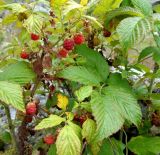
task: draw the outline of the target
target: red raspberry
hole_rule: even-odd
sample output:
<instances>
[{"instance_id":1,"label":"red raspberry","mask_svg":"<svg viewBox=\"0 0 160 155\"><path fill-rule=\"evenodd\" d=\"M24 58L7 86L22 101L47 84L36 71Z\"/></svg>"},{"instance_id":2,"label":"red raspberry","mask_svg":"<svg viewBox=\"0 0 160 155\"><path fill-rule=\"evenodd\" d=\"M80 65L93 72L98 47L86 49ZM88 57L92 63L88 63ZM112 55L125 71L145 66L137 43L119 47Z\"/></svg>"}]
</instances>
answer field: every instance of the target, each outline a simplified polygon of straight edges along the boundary
<instances>
[{"instance_id":1,"label":"red raspberry","mask_svg":"<svg viewBox=\"0 0 160 155\"><path fill-rule=\"evenodd\" d=\"M29 58L29 54L28 53L23 51L22 53L21 51L20 57L23 59L28 59Z\"/></svg>"},{"instance_id":2,"label":"red raspberry","mask_svg":"<svg viewBox=\"0 0 160 155\"><path fill-rule=\"evenodd\" d=\"M39 35L32 33L31 34L31 39L35 41L39 40L40 36L39 38Z\"/></svg>"},{"instance_id":3,"label":"red raspberry","mask_svg":"<svg viewBox=\"0 0 160 155\"><path fill-rule=\"evenodd\" d=\"M31 115L35 115L37 112L37 106L35 102L29 102L26 106L26 114Z\"/></svg>"},{"instance_id":4,"label":"red raspberry","mask_svg":"<svg viewBox=\"0 0 160 155\"><path fill-rule=\"evenodd\" d=\"M84 34L76 34L74 37L74 43L79 45L83 43L85 40L84 36L82 35Z\"/></svg>"},{"instance_id":5,"label":"red raspberry","mask_svg":"<svg viewBox=\"0 0 160 155\"><path fill-rule=\"evenodd\" d=\"M63 47L67 50L72 50L74 47L74 40L72 39L66 39L65 41L64 39Z\"/></svg>"},{"instance_id":6,"label":"red raspberry","mask_svg":"<svg viewBox=\"0 0 160 155\"><path fill-rule=\"evenodd\" d=\"M103 35L105 37L110 37L111 36L111 32L105 29L104 28Z\"/></svg>"},{"instance_id":7,"label":"red raspberry","mask_svg":"<svg viewBox=\"0 0 160 155\"><path fill-rule=\"evenodd\" d=\"M67 49L62 48L61 51L60 49L57 55L58 57L63 58L67 57L69 51L65 50Z\"/></svg>"},{"instance_id":8,"label":"red raspberry","mask_svg":"<svg viewBox=\"0 0 160 155\"><path fill-rule=\"evenodd\" d=\"M53 144L54 142L55 144L55 140L56 140L54 136L52 135L47 135L49 136L45 136L43 139L44 143L48 144L49 145Z\"/></svg>"}]
</instances>

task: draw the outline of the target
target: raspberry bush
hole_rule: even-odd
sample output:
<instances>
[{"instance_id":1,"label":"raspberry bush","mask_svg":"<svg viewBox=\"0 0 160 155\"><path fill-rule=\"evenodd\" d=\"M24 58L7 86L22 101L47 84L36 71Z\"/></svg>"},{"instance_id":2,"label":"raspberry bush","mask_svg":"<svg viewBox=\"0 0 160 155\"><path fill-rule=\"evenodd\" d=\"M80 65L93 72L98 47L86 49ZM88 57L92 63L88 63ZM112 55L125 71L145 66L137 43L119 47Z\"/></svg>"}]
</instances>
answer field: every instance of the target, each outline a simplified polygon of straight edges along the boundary
<instances>
[{"instance_id":1,"label":"raspberry bush","mask_svg":"<svg viewBox=\"0 0 160 155\"><path fill-rule=\"evenodd\" d=\"M1 26L0 49L0 116L2 115L0 131L0 154L25 155L108 155L158 155L160 152L160 86L159 82L160 72L159 68L160 62L160 38L159 34L160 26L160 20L159 5L152 5L149 0L57 0L52 0L24 1L20 3L10 3L7 1L0 0L0 10L2 14Z\"/></svg>"}]
</instances>

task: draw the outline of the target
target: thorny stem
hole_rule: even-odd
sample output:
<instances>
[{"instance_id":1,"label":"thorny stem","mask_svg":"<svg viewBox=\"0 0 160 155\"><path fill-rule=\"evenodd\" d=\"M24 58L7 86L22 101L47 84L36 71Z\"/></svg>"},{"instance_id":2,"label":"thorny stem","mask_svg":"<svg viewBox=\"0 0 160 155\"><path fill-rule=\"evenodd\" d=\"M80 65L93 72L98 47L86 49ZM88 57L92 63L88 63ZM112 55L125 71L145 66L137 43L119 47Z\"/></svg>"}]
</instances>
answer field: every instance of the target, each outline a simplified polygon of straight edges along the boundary
<instances>
[{"instance_id":1,"label":"thorny stem","mask_svg":"<svg viewBox=\"0 0 160 155\"><path fill-rule=\"evenodd\" d=\"M10 111L8 106L4 104L6 116L7 116L8 124L12 139L12 143L14 148L15 148L15 155L20 155L19 148L16 136L14 128L14 124L13 126L12 121Z\"/></svg>"}]
</instances>

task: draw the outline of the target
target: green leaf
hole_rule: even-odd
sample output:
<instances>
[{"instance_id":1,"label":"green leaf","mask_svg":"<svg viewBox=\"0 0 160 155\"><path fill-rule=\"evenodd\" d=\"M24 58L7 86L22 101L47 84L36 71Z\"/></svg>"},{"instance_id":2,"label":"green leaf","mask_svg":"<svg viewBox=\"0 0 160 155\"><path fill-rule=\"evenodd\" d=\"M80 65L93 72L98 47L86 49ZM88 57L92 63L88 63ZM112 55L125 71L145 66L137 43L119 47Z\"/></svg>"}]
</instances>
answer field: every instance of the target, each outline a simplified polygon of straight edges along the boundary
<instances>
[{"instance_id":1,"label":"green leaf","mask_svg":"<svg viewBox=\"0 0 160 155\"><path fill-rule=\"evenodd\" d=\"M79 89L80 90L75 91L75 94L79 102L81 102L86 98L90 96L92 92L92 86L84 86Z\"/></svg>"},{"instance_id":2,"label":"green leaf","mask_svg":"<svg viewBox=\"0 0 160 155\"><path fill-rule=\"evenodd\" d=\"M125 145L119 141L118 141L113 138L109 140L105 139L104 140L101 147L99 152L98 155L124 155L123 151L125 147Z\"/></svg>"},{"instance_id":3,"label":"green leaf","mask_svg":"<svg viewBox=\"0 0 160 155\"><path fill-rule=\"evenodd\" d=\"M1 140L4 142L9 144L9 142L10 144L12 139L10 133L7 131L6 131L2 133L1 132L0 139Z\"/></svg>"},{"instance_id":4,"label":"green leaf","mask_svg":"<svg viewBox=\"0 0 160 155\"><path fill-rule=\"evenodd\" d=\"M35 78L35 74L31 68L30 68L28 63L24 62L18 62L14 64L12 64L4 68L3 72L0 73L0 80L3 81L8 81L15 82L22 85L28 83Z\"/></svg>"},{"instance_id":5,"label":"green leaf","mask_svg":"<svg viewBox=\"0 0 160 155\"><path fill-rule=\"evenodd\" d=\"M56 155L56 145L54 144L52 145L51 145L47 153L47 155Z\"/></svg>"},{"instance_id":6,"label":"green leaf","mask_svg":"<svg viewBox=\"0 0 160 155\"><path fill-rule=\"evenodd\" d=\"M134 44L139 42L142 41L147 34L151 31L152 27L152 26L149 20L145 18L139 17L128 17L121 21L117 28L117 32L119 36L120 42L125 49L127 49L133 46Z\"/></svg>"},{"instance_id":7,"label":"green leaf","mask_svg":"<svg viewBox=\"0 0 160 155\"><path fill-rule=\"evenodd\" d=\"M58 75L58 77L64 78L69 80L81 83L86 85L90 85L94 86L99 85L100 81L100 78L92 72L86 67L80 66L71 66L69 67L68 67L61 71Z\"/></svg>"},{"instance_id":8,"label":"green leaf","mask_svg":"<svg viewBox=\"0 0 160 155\"><path fill-rule=\"evenodd\" d=\"M47 118L43 119L35 128L35 130L39 130L53 127L59 125L63 122L65 121L65 119L59 116L55 115L52 115L52 114Z\"/></svg>"},{"instance_id":9,"label":"green leaf","mask_svg":"<svg viewBox=\"0 0 160 155\"><path fill-rule=\"evenodd\" d=\"M97 138L101 140L108 137L119 130L122 126L125 120L127 120L137 125L140 123L141 119L141 111L133 94L124 87L120 86L109 86L103 89L102 90L102 94L99 93L95 91L92 95L91 102L91 108L97 124Z\"/></svg>"},{"instance_id":10,"label":"green leaf","mask_svg":"<svg viewBox=\"0 0 160 155\"><path fill-rule=\"evenodd\" d=\"M80 140L82 137L81 132L82 130L78 125L70 121L67 121L68 124L74 131L79 138Z\"/></svg>"},{"instance_id":11,"label":"green leaf","mask_svg":"<svg viewBox=\"0 0 160 155\"><path fill-rule=\"evenodd\" d=\"M71 11L75 9L79 9L78 10L82 8L83 8L83 6L79 4L72 0L71 0L67 2L63 11L63 14L66 15Z\"/></svg>"},{"instance_id":12,"label":"green leaf","mask_svg":"<svg viewBox=\"0 0 160 155\"><path fill-rule=\"evenodd\" d=\"M152 46L148 47L142 50L142 51L139 55L138 61L140 61L147 57L151 55L156 51L159 51L160 49L157 47L150 47Z\"/></svg>"},{"instance_id":13,"label":"green leaf","mask_svg":"<svg viewBox=\"0 0 160 155\"><path fill-rule=\"evenodd\" d=\"M101 17L107 13L105 12L118 8L119 7L122 1L123 0L106 0L108 1L104 0L100 0L99 5L98 3L95 7L94 14L98 16L102 16Z\"/></svg>"},{"instance_id":14,"label":"green leaf","mask_svg":"<svg viewBox=\"0 0 160 155\"><path fill-rule=\"evenodd\" d=\"M133 5L134 5L134 7L140 10L143 14L147 16L151 16L153 12L152 9L152 5L150 0L131 0Z\"/></svg>"},{"instance_id":15,"label":"green leaf","mask_svg":"<svg viewBox=\"0 0 160 155\"><path fill-rule=\"evenodd\" d=\"M66 126L61 130L59 134L56 142L57 152L58 155L80 155L81 149L81 143L79 138L76 134L74 130L69 126L68 125Z\"/></svg>"},{"instance_id":16,"label":"green leaf","mask_svg":"<svg viewBox=\"0 0 160 155\"><path fill-rule=\"evenodd\" d=\"M88 102L81 102L80 107L84 109L89 112L92 112L91 108L91 104Z\"/></svg>"},{"instance_id":17,"label":"green leaf","mask_svg":"<svg viewBox=\"0 0 160 155\"><path fill-rule=\"evenodd\" d=\"M77 53L85 58L86 58L86 63L83 65L91 68L92 72L94 72L96 76L100 76L98 77L102 80L101 81L105 82L109 74L109 68L108 64L104 58L96 51L93 51L95 50L89 48L85 45L79 45L81 46L76 46L75 50Z\"/></svg>"},{"instance_id":18,"label":"green leaf","mask_svg":"<svg viewBox=\"0 0 160 155\"><path fill-rule=\"evenodd\" d=\"M133 152L138 155L147 155L154 154L156 155L160 153L160 137L149 137L137 136L139 137L135 137L130 140L128 144L128 148Z\"/></svg>"},{"instance_id":19,"label":"green leaf","mask_svg":"<svg viewBox=\"0 0 160 155\"><path fill-rule=\"evenodd\" d=\"M14 14L9 14L5 16L2 21L2 24L6 24L7 25L12 23L16 21L17 20L17 16Z\"/></svg>"},{"instance_id":20,"label":"green leaf","mask_svg":"<svg viewBox=\"0 0 160 155\"><path fill-rule=\"evenodd\" d=\"M155 48L155 50L153 56L154 61L158 64L160 64L160 48Z\"/></svg>"},{"instance_id":21,"label":"green leaf","mask_svg":"<svg viewBox=\"0 0 160 155\"><path fill-rule=\"evenodd\" d=\"M44 17L39 14L32 14L28 17L29 18L25 20L23 26L29 31L27 32L41 34L42 27L43 25Z\"/></svg>"},{"instance_id":22,"label":"green leaf","mask_svg":"<svg viewBox=\"0 0 160 155\"><path fill-rule=\"evenodd\" d=\"M111 11L107 14L105 22L105 26L108 26L109 23L111 19L112 19L117 16L127 15L132 16L138 16L143 17L144 15L138 10L134 8L130 7L121 7L116 9L112 11Z\"/></svg>"},{"instance_id":23,"label":"green leaf","mask_svg":"<svg viewBox=\"0 0 160 155\"><path fill-rule=\"evenodd\" d=\"M21 13L27 11L27 9L23 6L21 4L15 3L11 3L13 4L8 4L0 6L0 9L3 8L11 10L12 12L16 14Z\"/></svg>"},{"instance_id":24,"label":"green leaf","mask_svg":"<svg viewBox=\"0 0 160 155\"><path fill-rule=\"evenodd\" d=\"M19 110L24 112L25 110L25 106L23 102L22 89L18 84L11 83L6 81L0 81L0 100L5 103L9 105L11 105L15 108Z\"/></svg>"},{"instance_id":25,"label":"green leaf","mask_svg":"<svg viewBox=\"0 0 160 155\"><path fill-rule=\"evenodd\" d=\"M96 125L95 121L92 120L92 119L88 119L83 123L82 130L82 134L83 138L87 138L86 139L89 144L93 142L95 133L96 131Z\"/></svg>"}]
</instances>

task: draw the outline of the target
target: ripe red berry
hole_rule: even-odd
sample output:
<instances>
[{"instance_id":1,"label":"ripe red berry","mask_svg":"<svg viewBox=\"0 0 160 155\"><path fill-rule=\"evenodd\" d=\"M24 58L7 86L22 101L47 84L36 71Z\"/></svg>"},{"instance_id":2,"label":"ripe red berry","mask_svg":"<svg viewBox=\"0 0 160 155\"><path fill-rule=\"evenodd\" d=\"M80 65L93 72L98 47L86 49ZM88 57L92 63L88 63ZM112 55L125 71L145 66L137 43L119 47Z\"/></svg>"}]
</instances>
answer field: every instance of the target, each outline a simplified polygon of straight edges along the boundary
<instances>
[{"instance_id":1,"label":"ripe red berry","mask_svg":"<svg viewBox=\"0 0 160 155\"><path fill-rule=\"evenodd\" d=\"M74 40L72 39L65 39L63 45L63 47L67 50L72 50L74 47Z\"/></svg>"},{"instance_id":2,"label":"ripe red berry","mask_svg":"<svg viewBox=\"0 0 160 155\"><path fill-rule=\"evenodd\" d=\"M31 34L31 39L35 41L39 40L40 36L39 38L39 35L32 33Z\"/></svg>"},{"instance_id":3,"label":"ripe red berry","mask_svg":"<svg viewBox=\"0 0 160 155\"><path fill-rule=\"evenodd\" d=\"M35 102L29 102L26 106L26 114L31 115L35 115L37 112L37 106Z\"/></svg>"},{"instance_id":4,"label":"ripe red berry","mask_svg":"<svg viewBox=\"0 0 160 155\"><path fill-rule=\"evenodd\" d=\"M55 140L56 140L54 136L53 135L49 135L47 136L46 136L43 138L44 142L45 143L49 145L53 144L54 142L55 144Z\"/></svg>"},{"instance_id":5,"label":"ripe red berry","mask_svg":"<svg viewBox=\"0 0 160 155\"><path fill-rule=\"evenodd\" d=\"M69 52L70 51L65 50L67 49L61 48L63 49L60 49L57 55L58 57L63 58L67 57L67 56Z\"/></svg>"},{"instance_id":6,"label":"ripe red berry","mask_svg":"<svg viewBox=\"0 0 160 155\"><path fill-rule=\"evenodd\" d=\"M22 51L20 55L21 58L24 59L28 59L29 57L29 53Z\"/></svg>"},{"instance_id":7,"label":"ripe red berry","mask_svg":"<svg viewBox=\"0 0 160 155\"><path fill-rule=\"evenodd\" d=\"M74 37L74 43L79 45L83 43L85 40L84 36L82 35L84 34L76 34Z\"/></svg>"},{"instance_id":8,"label":"ripe red berry","mask_svg":"<svg viewBox=\"0 0 160 155\"><path fill-rule=\"evenodd\" d=\"M105 29L104 29L103 33L104 37L110 37L111 36L111 32Z\"/></svg>"}]
</instances>

